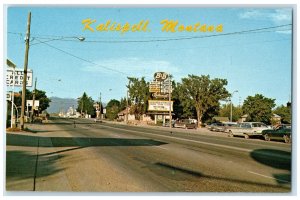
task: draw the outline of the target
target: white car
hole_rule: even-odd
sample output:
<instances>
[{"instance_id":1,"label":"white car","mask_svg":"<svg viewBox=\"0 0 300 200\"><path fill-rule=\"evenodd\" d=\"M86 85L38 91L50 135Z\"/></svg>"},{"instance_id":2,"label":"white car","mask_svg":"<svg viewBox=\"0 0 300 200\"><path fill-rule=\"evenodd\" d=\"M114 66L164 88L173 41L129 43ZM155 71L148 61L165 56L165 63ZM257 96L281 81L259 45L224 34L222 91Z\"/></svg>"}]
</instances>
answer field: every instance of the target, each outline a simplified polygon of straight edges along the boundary
<instances>
[{"instance_id":1,"label":"white car","mask_svg":"<svg viewBox=\"0 0 300 200\"><path fill-rule=\"evenodd\" d=\"M260 136L262 135L262 131L270 129L268 126L261 122L243 122L234 127L230 128L227 129L228 135L229 137L238 136L242 136L246 138L247 139L251 136Z\"/></svg>"}]
</instances>

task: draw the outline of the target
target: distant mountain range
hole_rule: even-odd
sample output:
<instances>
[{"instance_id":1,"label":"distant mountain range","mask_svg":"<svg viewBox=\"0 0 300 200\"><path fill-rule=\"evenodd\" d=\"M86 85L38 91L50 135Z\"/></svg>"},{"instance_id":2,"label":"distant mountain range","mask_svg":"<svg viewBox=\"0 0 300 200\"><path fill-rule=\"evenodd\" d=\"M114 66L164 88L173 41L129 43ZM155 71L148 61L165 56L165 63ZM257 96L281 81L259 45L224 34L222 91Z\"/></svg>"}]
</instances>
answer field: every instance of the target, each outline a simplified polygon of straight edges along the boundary
<instances>
[{"instance_id":1,"label":"distant mountain range","mask_svg":"<svg viewBox=\"0 0 300 200\"><path fill-rule=\"evenodd\" d=\"M68 98L50 97L51 100L50 105L47 109L47 112L50 113L59 113L61 111L66 112L69 108L74 106L75 110L77 107L77 99Z\"/></svg>"},{"instance_id":2,"label":"distant mountain range","mask_svg":"<svg viewBox=\"0 0 300 200\"><path fill-rule=\"evenodd\" d=\"M74 106L75 110L76 109L78 104L77 103L77 99L68 98L50 97L51 100L50 105L47 109L47 112L50 113L60 113L58 112L63 111L65 114L69 108ZM102 103L104 107L105 107L107 103Z\"/></svg>"}]
</instances>

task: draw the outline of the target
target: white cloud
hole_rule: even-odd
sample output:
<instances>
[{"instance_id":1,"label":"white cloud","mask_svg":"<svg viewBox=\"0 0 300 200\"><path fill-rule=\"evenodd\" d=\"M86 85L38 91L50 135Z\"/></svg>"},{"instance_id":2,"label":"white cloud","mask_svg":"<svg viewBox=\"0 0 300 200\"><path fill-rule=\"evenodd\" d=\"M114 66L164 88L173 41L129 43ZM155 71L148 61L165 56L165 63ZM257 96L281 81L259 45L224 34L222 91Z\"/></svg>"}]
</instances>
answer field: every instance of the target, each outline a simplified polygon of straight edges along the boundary
<instances>
[{"instance_id":1,"label":"white cloud","mask_svg":"<svg viewBox=\"0 0 300 200\"><path fill-rule=\"evenodd\" d=\"M162 71L164 72L171 73L174 77L175 75L180 73L180 68L176 66L168 61L162 60L152 60L143 58L133 57L130 57L126 58L121 58L109 59L93 62L98 65L84 65L82 69L81 68L82 71L93 72L100 72L103 74L109 75L113 73L113 71L112 70L114 70L122 72L129 76L140 77L152 78L154 73L158 71ZM113 69L111 70L105 69L106 68L108 68Z\"/></svg>"},{"instance_id":2,"label":"white cloud","mask_svg":"<svg viewBox=\"0 0 300 200\"><path fill-rule=\"evenodd\" d=\"M239 14L239 17L242 19L264 20L269 20L273 22L274 24L279 25L291 23L292 19L292 14L291 9L282 8L282 9L269 10L261 9L254 9L248 10L244 12Z\"/></svg>"}]
</instances>

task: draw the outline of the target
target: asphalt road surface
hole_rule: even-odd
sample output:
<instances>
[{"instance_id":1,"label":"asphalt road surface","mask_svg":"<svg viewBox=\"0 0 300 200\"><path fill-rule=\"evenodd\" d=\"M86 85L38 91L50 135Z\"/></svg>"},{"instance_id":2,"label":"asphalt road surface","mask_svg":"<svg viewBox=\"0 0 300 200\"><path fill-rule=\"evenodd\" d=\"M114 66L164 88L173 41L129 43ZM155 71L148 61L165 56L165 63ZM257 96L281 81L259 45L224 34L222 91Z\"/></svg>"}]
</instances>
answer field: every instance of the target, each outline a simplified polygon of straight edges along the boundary
<instances>
[{"instance_id":1,"label":"asphalt road surface","mask_svg":"<svg viewBox=\"0 0 300 200\"><path fill-rule=\"evenodd\" d=\"M224 133L213 133L203 129L195 131L191 130L161 128L151 128L108 123L96 123L91 120L81 119L58 119L46 124L29 126L37 132L28 135L12 134L7 134L7 169L16 162L22 164L20 160L10 158L15 152L20 153L20 146L25 154L32 159L33 174L27 176L15 175L16 171L8 170L7 175L7 190L61 191L102 192L267 192L286 193L291 192L291 144L273 141L269 142L258 139L230 138ZM27 183L28 187L23 187L25 178L33 181Z\"/></svg>"}]
</instances>

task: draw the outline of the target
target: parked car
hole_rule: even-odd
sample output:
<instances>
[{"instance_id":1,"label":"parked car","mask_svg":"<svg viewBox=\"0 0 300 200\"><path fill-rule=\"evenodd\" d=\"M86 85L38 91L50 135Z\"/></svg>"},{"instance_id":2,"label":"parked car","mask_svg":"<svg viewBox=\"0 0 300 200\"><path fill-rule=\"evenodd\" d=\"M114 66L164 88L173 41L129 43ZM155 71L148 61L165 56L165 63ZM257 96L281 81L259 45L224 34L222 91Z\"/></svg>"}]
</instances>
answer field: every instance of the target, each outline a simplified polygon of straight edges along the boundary
<instances>
[{"instance_id":1,"label":"parked car","mask_svg":"<svg viewBox=\"0 0 300 200\"><path fill-rule=\"evenodd\" d=\"M207 126L207 129L211 131L222 132L226 131L225 130L225 124L220 122L216 122L218 123L212 123L211 125Z\"/></svg>"},{"instance_id":2,"label":"parked car","mask_svg":"<svg viewBox=\"0 0 300 200\"><path fill-rule=\"evenodd\" d=\"M165 120L167 121L162 125L165 127L169 127L170 125L169 124L169 120ZM172 120L172 126L173 128L175 124L175 120Z\"/></svg>"},{"instance_id":3,"label":"parked car","mask_svg":"<svg viewBox=\"0 0 300 200\"><path fill-rule=\"evenodd\" d=\"M192 120L188 119L185 119L181 120L176 120L175 124L174 125L175 128L179 128L192 129L197 129L197 124L192 122Z\"/></svg>"},{"instance_id":4,"label":"parked car","mask_svg":"<svg viewBox=\"0 0 300 200\"><path fill-rule=\"evenodd\" d=\"M230 129L228 129L228 136L232 137L235 136L242 136L246 138L247 139L251 136L262 136L262 131L264 130L268 130L270 129L268 126L261 122L244 122L239 124L235 127Z\"/></svg>"},{"instance_id":5,"label":"parked car","mask_svg":"<svg viewBox=\"0 0 300 200\"><path fill-rule=\"evenodd\" d=\"M270 141L271 139L278 140L284 140L285 143L290 143L291 141L292 136L291 135L291 125L281 125L271 130L263 130L262 133L263 136L266 141Z\"/></svg>"}]
</instances>

